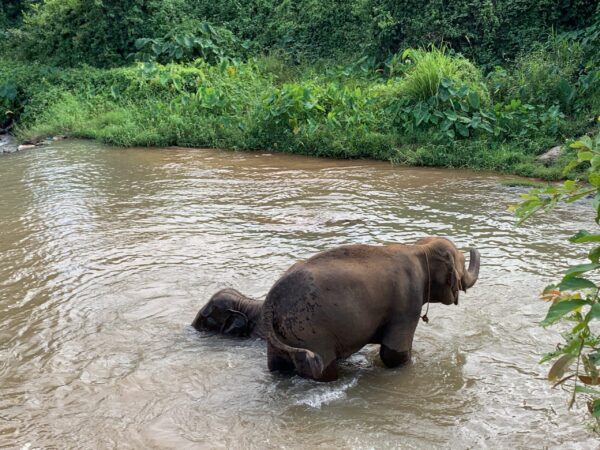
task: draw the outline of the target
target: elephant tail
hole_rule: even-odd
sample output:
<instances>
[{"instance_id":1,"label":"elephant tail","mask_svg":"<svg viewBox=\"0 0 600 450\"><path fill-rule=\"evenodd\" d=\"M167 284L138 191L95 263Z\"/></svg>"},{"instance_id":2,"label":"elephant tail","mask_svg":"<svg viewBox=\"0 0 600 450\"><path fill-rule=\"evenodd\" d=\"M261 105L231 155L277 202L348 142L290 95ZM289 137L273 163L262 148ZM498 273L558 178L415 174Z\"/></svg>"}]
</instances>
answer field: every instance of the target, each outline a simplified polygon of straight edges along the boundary
<instances>
[{"instance_id":1,"label":"elephant tail","mask_svg":"<svg viewBox=\"0 0 600 450\"><path fill-rule=\"evenodd\" d=\"M321 379L324 369L323 359L317 354L307 349L290 346L281 341L273 326L274 315L272 302L268 296L263 306L263 329L267 340L272 346L281 351L285 352L289 355L298 371L304 374L311 374L313 379Z\"/></svg>"}]
</instances>

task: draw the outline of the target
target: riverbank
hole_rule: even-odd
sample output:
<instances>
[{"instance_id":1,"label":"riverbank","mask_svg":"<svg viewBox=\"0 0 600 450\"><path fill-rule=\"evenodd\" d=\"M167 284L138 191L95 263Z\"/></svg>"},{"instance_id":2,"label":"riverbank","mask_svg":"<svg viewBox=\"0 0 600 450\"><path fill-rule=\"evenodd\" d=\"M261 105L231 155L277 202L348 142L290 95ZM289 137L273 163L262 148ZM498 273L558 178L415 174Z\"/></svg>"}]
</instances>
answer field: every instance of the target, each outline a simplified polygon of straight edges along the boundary
<instances>
[{"instance_id":1,"label":"riverbank","mask_svg":"<svg viewBox=\"0 0 600 450\"><path fill-rule=\"evenodd\" d=\"M252 58L245 62L229 59L213 65L201 60L183 64L144 63L113 69L75 68L68 69L37 65L27 65L11 60L0 60L0 84L3 88L5 116L13 115L15 135L22 141L36 142L51 136L66 134L72 137L94 139L117 146L198 147L275 151L346 159L359 158L386 160L402 165L448 167L487 170L552 180L560 179L568 156L564 152L551 162L537 160L547 150L594 129L591 97L561 103L561 96L548 97L545 104L532 104L533 94L516 94L516 88L526 67L516 66L512 72L500 71L484 76L481 70L465 58L434 48L429 51L416 50L406 54L406 60L385 71L369 65L288 67L274 57ZM538 64L551 65L550 55L538 56Z\"/></svg>"}]
</instances>

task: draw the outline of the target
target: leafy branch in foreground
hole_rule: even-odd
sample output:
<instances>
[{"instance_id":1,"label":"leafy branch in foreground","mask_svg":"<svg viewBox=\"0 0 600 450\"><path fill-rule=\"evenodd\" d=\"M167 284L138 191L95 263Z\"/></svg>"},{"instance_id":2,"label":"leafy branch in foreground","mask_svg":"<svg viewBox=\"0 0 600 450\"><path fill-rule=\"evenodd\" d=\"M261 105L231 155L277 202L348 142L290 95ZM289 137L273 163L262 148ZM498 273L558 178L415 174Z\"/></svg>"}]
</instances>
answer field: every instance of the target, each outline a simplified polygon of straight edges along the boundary
<instances>
[{"instance_id":1,"label":"leafy branch in foreground","mask_svg":"<svg viewBox=\"0 0 600 450\"><path fill-rule=\"evenodd\" d=\"M564 340L555 350L544 355L540 362L555 360L548 374L549 380L555 382L555 387L570 382L571 390L569 409L575 403L578 393L586 399L589 411L596 421L596 430L600 424L600 386L592 387L600 384L600 305L600 285L592 277L600 270L600 230L593 231L580 231L568 240L574 244L594 244L588 254L589 262L570 266L558 283L546 287L542 294L541 298L552 303L545 318L541 323L543 327L559 323L567 324L571 328L562 334ZM595 222L600 226L600 131L595 137L585 136L569 146L576 150L577 157L565 168L565 174L580 166L585 167L587 182L568 180L561 185L532 190L528 193L522 195L522 202L514 209L520 224L539 211L548 212L559 203L570 203L585 197L593 197L592 206L595 212Z\"/></svg>"}]
</instances>

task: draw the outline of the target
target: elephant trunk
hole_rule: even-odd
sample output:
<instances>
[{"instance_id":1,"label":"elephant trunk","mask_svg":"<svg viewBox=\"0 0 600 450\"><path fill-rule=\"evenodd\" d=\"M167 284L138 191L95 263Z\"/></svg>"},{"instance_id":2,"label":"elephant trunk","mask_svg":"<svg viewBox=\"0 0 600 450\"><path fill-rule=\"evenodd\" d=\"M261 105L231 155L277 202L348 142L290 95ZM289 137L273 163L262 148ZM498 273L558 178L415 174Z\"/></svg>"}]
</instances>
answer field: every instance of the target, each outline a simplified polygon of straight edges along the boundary
<instances>
[{"instance_id":1,"label":"elephant trunk","mask_svg":"<svg viewBox=\"0 0 600 450\"><path fill-rule=\"evenodd\" d=\"M470 251L470 260L468 270L464 274L461 280L462 287L463 291L465 291L473 286L477 280L479 275L480 263L480 252L476 249L472 248Z\"/></svg>"}]
</instances>

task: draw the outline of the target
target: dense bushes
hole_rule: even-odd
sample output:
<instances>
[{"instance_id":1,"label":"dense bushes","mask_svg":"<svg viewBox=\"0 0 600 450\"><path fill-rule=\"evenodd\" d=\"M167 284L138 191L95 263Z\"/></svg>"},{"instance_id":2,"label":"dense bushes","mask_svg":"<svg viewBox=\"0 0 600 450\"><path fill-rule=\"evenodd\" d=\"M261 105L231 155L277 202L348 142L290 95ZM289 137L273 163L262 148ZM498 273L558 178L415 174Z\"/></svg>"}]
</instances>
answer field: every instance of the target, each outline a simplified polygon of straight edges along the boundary
<instances>
[{"instance_id":1,"label":"dense bushes","mask_svg":"<svg viewBox=\"0 0 600 450\"><path fill-rule=\"evenodd\" d=\"M550 29L560 32L580 28L590 23L598 4L595 0L556 1L552 0L531 1L527 0L475 0L447 1L437 0L425 2L417 0L381 0L372 2L378 17L376 21L376 47L383 57L407 46L424 46L434 42L444 42L451 48L488 67L514 57L523 49L532 47L535 43L545 41Z\"/></svg>"},{"instance_id":2,"label":"dense bushes","mask_svg":"<svg viewBox=\"0 0 600 450\"><path fill-rule=\"evenodd\" d=\"M565 138L570 126L578 126L578 132L585 131L585 126L573 125L560 102L530 104L519 98L507 99L520 78L512 72L486 79L468 60L434 48L407 52L398 64L392 77L359 64L333 68L316 76L313 69L288 73L284 63L275 64L274 56L244 62L224 57L211 63L199 59L187 64L140 63L136 66L110 69L58 69L42 66L34 68L7 61L0 65L0 114L18 116L20 137L33 140L64 132L74 136L94 138L118 145L165 145L204 146L247 149L269 149L314 155L340 157L369 157L413 164L461 166L500 170L552 178L560 175L560 167L546 168L533 162L537 154ZM503 88L494 91L500 82Z\"/></svg>"},{"instance_id":3,"label":"dense bushes","mask_svg":"<svg viewBox=\"0 0 600 450\"><path fill-rule=\"evenodd\" d=\"M207 21L230 30L240 39L248 41L250 50L254 55L273 50L281 51L292 62L366 54L382 61L406 48L445 43L448 47L487 67L513 58L523 49L545 41L550 29L559 32L580 29L591 24L598 4L596 0L555 1L551 0L460 0L456 1L380 0L283 0L224 0L217 2L210 0L67 0L22 1L8 0L3 2L1 17L12 24L10 47L26 58L61 65L89 64L99 66L123 65L129 62L128 55L135 51L134 42L140 38L157 39L170 32L179 35L192 33L197 23ZM24 8L23 26L18 26L18 14Z\"/></svg>"}]
</instances>

